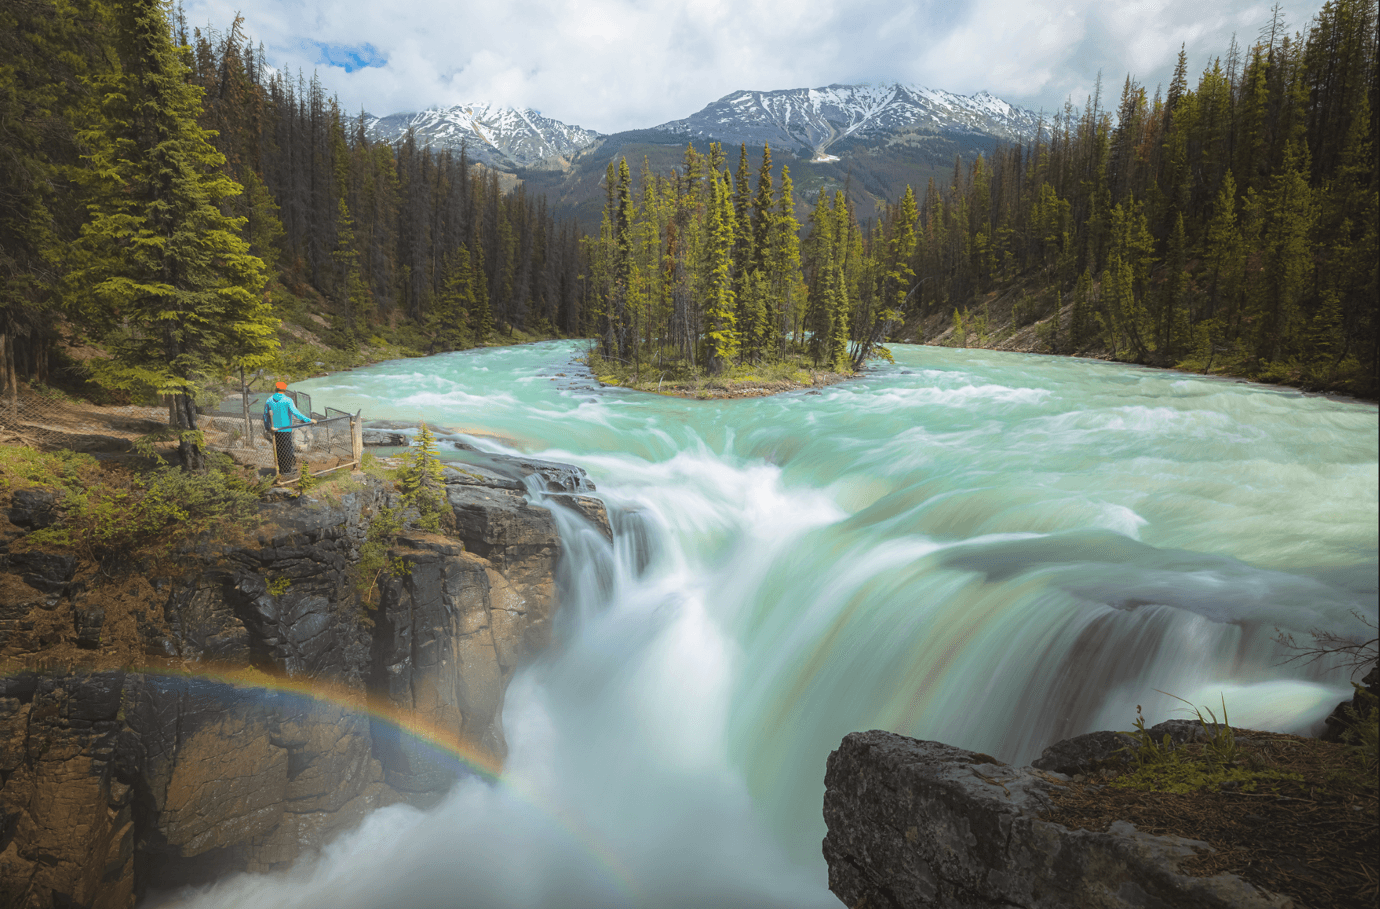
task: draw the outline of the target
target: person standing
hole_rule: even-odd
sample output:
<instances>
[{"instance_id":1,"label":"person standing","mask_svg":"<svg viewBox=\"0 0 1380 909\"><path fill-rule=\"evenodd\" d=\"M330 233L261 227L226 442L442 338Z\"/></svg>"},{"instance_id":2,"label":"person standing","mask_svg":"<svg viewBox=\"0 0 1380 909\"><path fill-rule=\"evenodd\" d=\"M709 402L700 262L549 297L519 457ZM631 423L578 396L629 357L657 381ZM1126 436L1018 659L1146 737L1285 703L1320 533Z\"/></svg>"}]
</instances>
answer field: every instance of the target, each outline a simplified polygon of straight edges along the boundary
<instances>
[{"instance_id":1,"label":"person standing","mask_svg":"<svg viewBox=\"0 0 1380 909\"><path fill-rule=\"evenodd\" d=\"M264 415L265 429L271 432L274 442L276 459L279 473L284 474L292 473L296 467L296 460L292 432L294 418L308 424L315 422L298 411L292 399L286 394L287 384L281 381L275 384L275 393L268 398L265 404Z\"/></svg>"}]
</instances>

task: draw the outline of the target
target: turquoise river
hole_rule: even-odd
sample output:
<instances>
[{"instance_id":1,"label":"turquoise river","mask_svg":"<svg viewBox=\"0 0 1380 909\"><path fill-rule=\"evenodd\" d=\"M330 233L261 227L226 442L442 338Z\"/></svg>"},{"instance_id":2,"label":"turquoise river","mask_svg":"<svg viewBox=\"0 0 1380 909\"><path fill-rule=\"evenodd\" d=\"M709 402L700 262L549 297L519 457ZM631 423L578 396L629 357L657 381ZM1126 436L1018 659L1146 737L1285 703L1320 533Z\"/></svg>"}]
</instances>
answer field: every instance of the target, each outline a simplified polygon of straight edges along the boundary
<instances>
[{"instance_id":1,"label":"turquoise river","mask_svg":"<svg viewBox=\"0 0 1380 909\"><path fill-rule=\"evenodd\" d=\"M1026 762L1055 740L1096 729L1129 729L1141 704L1150 723L1185 714L1169 693L1218 710L1224 700L1234 725L1307 733L1350 691L1347 673L1287 664L1275 629L1364 635L1377 613L1377 407L1230 381L1084 360L909 346L895 347L896 363L822 390L743 400L693 401L598 387L576 362L581 344L558 342L390 362L300 384L317 402L378 419L427 422L485 451L516 452L583 466L615 518L612 548L571 512L556 507L565 544L559 645L513 680L503 714L510 750L503 782L462 781L437 809L385 808L314 861L277 876L240 876L185 899L185 905L371 909L375 907L836 907L820 853L824 760L846 732L878 727Z\"/></svg>"}]
</instances>

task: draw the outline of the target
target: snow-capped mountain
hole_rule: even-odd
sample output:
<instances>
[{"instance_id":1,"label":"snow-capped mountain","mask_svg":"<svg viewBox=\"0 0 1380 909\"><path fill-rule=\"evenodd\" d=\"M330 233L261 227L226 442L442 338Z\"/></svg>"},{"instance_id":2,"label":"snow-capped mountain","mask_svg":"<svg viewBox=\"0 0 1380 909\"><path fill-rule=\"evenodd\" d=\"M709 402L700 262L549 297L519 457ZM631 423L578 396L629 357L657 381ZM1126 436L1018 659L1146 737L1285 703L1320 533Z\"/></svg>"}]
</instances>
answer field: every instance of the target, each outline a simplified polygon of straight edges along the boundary
<instances>
[{"instance_id":1,"label":"snow-capped mountain","mask_svg":"<svg viewBox=\"0 0 1380 909\"><path fill-rule=\"evenodd\" d=\"M739 91L717 100L689 117L611 137L549 118L532 109L519 109L488 103L463 104L377 118L366 115L365 128L372 140L398 142L412 129L419 145L458 150L464 145L471 159L504 171L526 170L530 179L539 171L569 174L580 151L597 147L610 154L640 142L635 155L647 154L646 146L682 146L688 139L715 140L730 146L745 143L756 148L767 142L775 149L825 165L860 148L926 166L952 161L955 154L968 159L998 143L1032 140L1039 121L1037 115L981 91L971 96L898 83L885 85L843 85L775 91ZM603 158L595 169L602 175Z\"/></svg>"},{"instance_id":2,"label":"snow-capped mountain","mask_svg":"<svg viewBox=\"0 0 1380 909\"><path fill-rule=\"evenodd\" d=\"M887 85L842 85L774 91L738 91L718 100L692 116L655 126L658 131L758 146L769 142L773 147L823 157L830 146L844 138L877 139L896 134L972 133L1010 141L1033 139L1038 123L1037 115L983 92L968 96L922 87L896 83Z\"/></svg>"},{"instance_id":3,"label":"snow-capped mountain","mask_svg":"<svg viewBox=\"0 0 1380 909\"><path fill-rule=\"evenodd\" d=\"M505 170L558 163L602 138L602 134L548 118L529 108L519 109L486 103L474 103L428 109L418 113L399 113L379 118L366 116L366 131L372 140L394 142L404 138L409 129L414 130L419 145L459 150L464 145L471 159Z\"/></svg>"}]
</instances>

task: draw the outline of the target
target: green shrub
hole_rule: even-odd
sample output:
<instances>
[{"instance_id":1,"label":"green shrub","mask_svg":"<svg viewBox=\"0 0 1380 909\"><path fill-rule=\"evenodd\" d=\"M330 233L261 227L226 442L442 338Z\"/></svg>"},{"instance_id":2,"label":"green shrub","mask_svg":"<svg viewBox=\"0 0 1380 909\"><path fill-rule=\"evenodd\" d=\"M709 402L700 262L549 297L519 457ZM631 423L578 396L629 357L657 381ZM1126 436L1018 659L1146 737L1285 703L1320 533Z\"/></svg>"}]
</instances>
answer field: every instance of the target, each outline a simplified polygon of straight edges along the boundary
<instances>
[{"instance_id":1,"label":"green shrub","mask_svg":"<svg viewBox=\"0 0 1380 909\"><path fill-rule=\"evenodd\" d=\"M20 487L37 486L57 492L73 489L79 489L92 482L99 482L101 472L97 461L89 455L65 450L46 452L24 446L0 446L0 491L7 492Z\"/></svg>"},{"instance_id":2,"label":"green shrub","mask_svg":"<svg viewBox=\"0 0 1380 909\"><path fill-rule=\"evenodd\" d=\"M392 575L399 566L390 562L386 554L404 527L402 509L381 508L369 522L365 541L360 547L357 565L357 587L366 606L370 605L373 593L381 577L386 573Z\"/></svg>"},{"instance_id":3,"label":"green shrub","mask_svg":"<svg viewBox=\"0 0 1380 909\"><path fill-rule=\"evenodd\" d=\"M64 547L102 563L139 554L171 553L177 545L213 529L221 533L249 525L257 516L262 487L247 482L230 459L214 452L207 457L207 470L197 474L166 465L144 474L111 471L83 484L58 483L60 523L25 536L26 545Z\"/></svg>"}]
</instances>

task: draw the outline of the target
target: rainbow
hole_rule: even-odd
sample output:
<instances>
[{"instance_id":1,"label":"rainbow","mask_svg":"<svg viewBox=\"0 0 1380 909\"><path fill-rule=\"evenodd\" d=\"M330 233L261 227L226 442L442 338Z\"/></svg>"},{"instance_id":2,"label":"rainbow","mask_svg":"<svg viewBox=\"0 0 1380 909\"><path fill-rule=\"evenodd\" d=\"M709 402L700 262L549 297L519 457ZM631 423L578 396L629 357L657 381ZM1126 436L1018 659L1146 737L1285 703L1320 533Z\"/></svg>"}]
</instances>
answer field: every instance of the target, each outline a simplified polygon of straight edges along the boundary
<instances>
[{"instance_id":1,"label":"rainbow","mask_svg":"<svg viewBox=\"0 0 1380 909\"><path fill-rule=\"evenodd\" d=\"M242 693L269 692L308 700L364 715L453 759L461 768L506 789L553 821L596 865L629 906L641 904L631 874L611 848L579 818L548 803L538 792L518 779L504 776L502 762L495 756L459 735L458 731L435 724L382 699L338 683L289 677L254 668L178 664L167 666L147 665L122 671L172 679L207 681L225 685ZM24 670L10 670L0 676L14 675ZM72 667L75 672L85 671L80 667Z\"/></svg>"}]
</instances>

